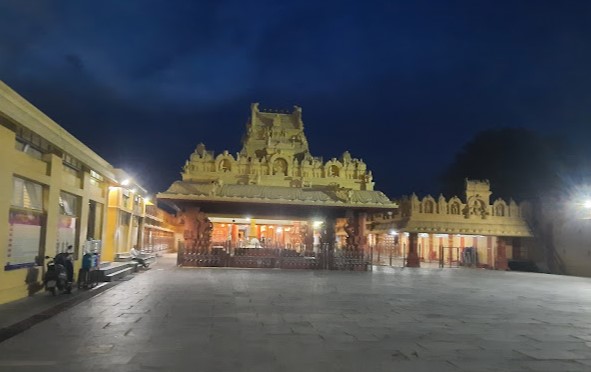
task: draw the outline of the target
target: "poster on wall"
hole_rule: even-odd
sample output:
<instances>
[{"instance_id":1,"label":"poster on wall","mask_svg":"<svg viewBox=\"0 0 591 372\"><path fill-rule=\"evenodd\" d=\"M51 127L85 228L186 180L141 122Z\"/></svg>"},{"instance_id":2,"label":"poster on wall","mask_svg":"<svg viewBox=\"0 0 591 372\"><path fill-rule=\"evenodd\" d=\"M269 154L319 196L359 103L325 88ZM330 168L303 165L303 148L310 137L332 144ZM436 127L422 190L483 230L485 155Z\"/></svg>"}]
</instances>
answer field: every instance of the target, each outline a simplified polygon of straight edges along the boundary
<instances>
[{"instance_id":1,"label":"poster on wall","mask_svg":"<svg viewBox=\"0 0 591 372\"><path fill-rule=\"evenodd\" d=\"M36 258L39 254L41 238L42 224L42 215L37 214L25 211L9 211L9 228L6 263L5 270L12 270L26 267L35 266Z\"/></svg>"},{"instance_id":2,"label":"poster on wall","mask_svg":"<svg viewBox=\"0 0 591 372\"><path fill-rule=\"evenodd\" d=\"M68 246L71 245L75 248L76 224L76 217L68 216L64 215L60 215L59 218L58 228L57 241L56 253L66 252Z\"/></svg>"}]
</instances>

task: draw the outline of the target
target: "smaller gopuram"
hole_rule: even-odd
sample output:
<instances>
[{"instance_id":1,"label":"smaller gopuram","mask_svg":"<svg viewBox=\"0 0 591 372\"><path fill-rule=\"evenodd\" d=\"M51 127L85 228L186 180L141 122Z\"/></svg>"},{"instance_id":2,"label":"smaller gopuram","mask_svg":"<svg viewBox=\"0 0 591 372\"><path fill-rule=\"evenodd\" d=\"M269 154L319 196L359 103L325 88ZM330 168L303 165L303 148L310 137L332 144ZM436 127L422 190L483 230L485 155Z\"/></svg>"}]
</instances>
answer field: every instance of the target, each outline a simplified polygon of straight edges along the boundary
<instances>
[{"instance_id":1,"label":"smaller gopuram","mask_svg":"<svg viewBox=\"0 0 591 372\"><path fill-rule=\"evenodd\" d=\"M527 260L529 247L533 236L525 218L530 211L529 203L518 204L512 200L508 202L499 198L491 202L491 190L489 181L469 180L465 181L465 194L463 200L456 196L446 199L442 194L436 199L430 195L420 198L414 194L399 200L399 210L371 215L369 223L369 243L374 251L374 255L381 264L402 259L405 266L418 267L423 263L434 263L441 267L456 266L460 263L476 267L504 270L508 269L508 260Z\"/></svg>"},{"instance_id":2,"label":"smaller gopuram","mask_svg":"<svg viewBox=\"0 0 591 372\"><path fill-rule=\"evenodd\" d=\"M359 260L367 254L366 233L366 217L368 213L394 210L397 206L386 195L374 189L373 175L361 159L353 158L347 150L341 156L325 160L310 153L302 119L302 108L295 106L291 112L275 110L261 110L257 102L251 105L251 112L242 141L242 149L234 155L227 151L216 154L200 142L184 165L181 180L174 182L167 191L157 195L158 199L174 205L181 211L185 232L185 252L182 264L191 265L275 267L282 266L291 259L291 266L319 266L332 269L343 267L338 262L348 252ZM265 259L247 261L246 257L256 257Z\"/></svg>"}]
</instances>

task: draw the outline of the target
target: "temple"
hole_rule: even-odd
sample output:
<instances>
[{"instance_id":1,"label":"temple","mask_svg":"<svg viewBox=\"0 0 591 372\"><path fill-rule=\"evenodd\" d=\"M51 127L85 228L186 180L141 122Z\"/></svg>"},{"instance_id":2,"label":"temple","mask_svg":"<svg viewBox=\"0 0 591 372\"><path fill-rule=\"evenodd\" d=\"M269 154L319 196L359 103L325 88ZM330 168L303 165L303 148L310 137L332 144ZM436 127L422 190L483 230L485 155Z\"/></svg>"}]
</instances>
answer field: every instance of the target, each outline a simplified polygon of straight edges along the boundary
<instances>
[{"instance_id":1,"label":"temple","mask_svg":"<svg viewBox=\"0 0 591 372\"><path fill-rule=\"evenodd\" d=\"M327 161L310 153L302 119L302 109L296 106L291 112L262 110L256 102L251 108L241 151L234 155L226 151L216 155L200 143L184 165L181 180L173 183L166 192L158 194L158 199L173 206L179 211L184 228L184 248L179 255L179 264L187 266L219 266L313 268L366 270L370 264L398 264L409 267L466 265L503 270L508 269L509 259L528 261L532 234L526 222L527 205L499 199L491 202L491 189L488 180L466 180L464 200L456 196L446 199L442 194L436 199L429 195L422 198L414 195L395 201L375 189L372 173L361 159L353 158L347 150L339 157Z\"/></svg>"},{"instance_id":2,"label":"temple","mask_svg":"<svg viewBox=\"0 0 591 372\"><path fill-rule=\"evenodd\" d=\"M465 194L463 200L456 196L446 199L442 194L436 199L430 195L420 198L415 194L399 199L399 207L396 211L372 215L369 221L368 234L375 264L391 264L400 260L404 266L418 267L424 264L442 267L456 267L461 264L474 267L507 270L510 260L516 263L529 261L532 257L533 235L526 218L532 211L528 203L517 204L513 199L507 202L499 198L491 202L491 184L485 180L467 180L465 182Z\"/></svg>"},{"instance_id":3,"label":"temple","mask_svg":"<svg viewBox=\"0 0 591 372\"><path fill-rule=\"evenodd\" d=\"M282 266L339 268L345 257L362 262L367 253L367 216L372 213L392 211L397 205L381 192L375 190L372 174L362 160L354 158L346 151L338 158L334 157L327 161L310 153L302 119L302 108L295 106L292 112L260 109L256 102L251 107L251 113L242 142L243 148L235 156L226 151L216 155L200 143L184 165L181 180L175 182L164 192L157 195L158 199L179 209L185 228L185 247L178 260L185 265L222 265L267 267ZM348 266L355 264L357 268L366 266L349 261Z\"/></svg>"}]
</instances>

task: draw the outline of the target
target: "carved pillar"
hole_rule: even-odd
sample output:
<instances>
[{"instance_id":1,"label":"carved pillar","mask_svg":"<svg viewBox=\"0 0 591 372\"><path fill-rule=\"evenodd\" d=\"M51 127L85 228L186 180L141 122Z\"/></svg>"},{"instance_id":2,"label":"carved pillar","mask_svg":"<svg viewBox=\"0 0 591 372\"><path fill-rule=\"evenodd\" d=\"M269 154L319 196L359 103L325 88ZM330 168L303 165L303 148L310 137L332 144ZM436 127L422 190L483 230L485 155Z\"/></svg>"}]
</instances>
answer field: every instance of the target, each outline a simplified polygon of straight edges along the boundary
<instances>
[{"instance_id":1,"label":"carved pillar","mask_svg":"<svg viewBox=\"0 0 591 372\"><path fill-rule=\"evenodd\" d=\"M197 220L196 217L199 212L199 208L188 208L183 212L182 217L184 220L184 230L183 234L184 240L184 253L195 253L197 246L196 237L196 233L197 229L195 225Z\"/></svg>"},{"instance_id":2,"label":"carved pillar","mask_svg":"<svg viewBox=\"0 0 591 372\"><path fill-rule=\"evenodd\" d=\"M508 265L508 261L506 253L506 246L504 238L500 237L497 237L497 243L495 259L495 268L498 270L505 270L505 271L509 269Z\"/></svg>"},{"instance_id":3,"label":"carved pillar","mask_svg":"<svg viewBox=\"0 0 591 372\"><path fill-rule=\"evenodd\" d=\"M408 254L407 258L406 267L420 267L420 262L418 254L418 233L410 233L408 239Z\"/></svg>"},{"instance_id":4,"label":"carved pillar","mask_svg":"<svg viewBox=\"0 0 591 372\"><path fill-rule=\"evenodd\" d=\"M358 228L357 230L358 234L357 240L358 242L358 249L360 253L367 253L367 242L366 229L367 217L367 213L363 212L359 212L356 217Z\"/></svg>"}]
</instances>

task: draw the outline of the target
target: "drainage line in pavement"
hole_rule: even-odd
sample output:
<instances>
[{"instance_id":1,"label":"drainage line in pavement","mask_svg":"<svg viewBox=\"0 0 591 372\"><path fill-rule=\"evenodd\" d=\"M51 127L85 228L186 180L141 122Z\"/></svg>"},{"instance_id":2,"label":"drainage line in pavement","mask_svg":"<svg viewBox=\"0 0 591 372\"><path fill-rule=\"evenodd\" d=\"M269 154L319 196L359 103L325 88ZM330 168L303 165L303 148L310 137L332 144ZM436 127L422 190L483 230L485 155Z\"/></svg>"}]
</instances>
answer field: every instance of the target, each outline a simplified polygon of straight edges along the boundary
<instances>
[{"instance_id":1,"label":"drainage line in pavement","mask_svg":"<svg viewBox=\"0 0 591 372\"><path fill-rule=\"evenodd\" d=\"M113 285L108 285L106 282L105 285L98 287L91 291L74 297L57 305L9 326L0 329L0 343L25 331L33 326L58 314L82 302L97 296L109 289L114 287L117 283L113 283Z\"/></svg>"}]
</instances>

